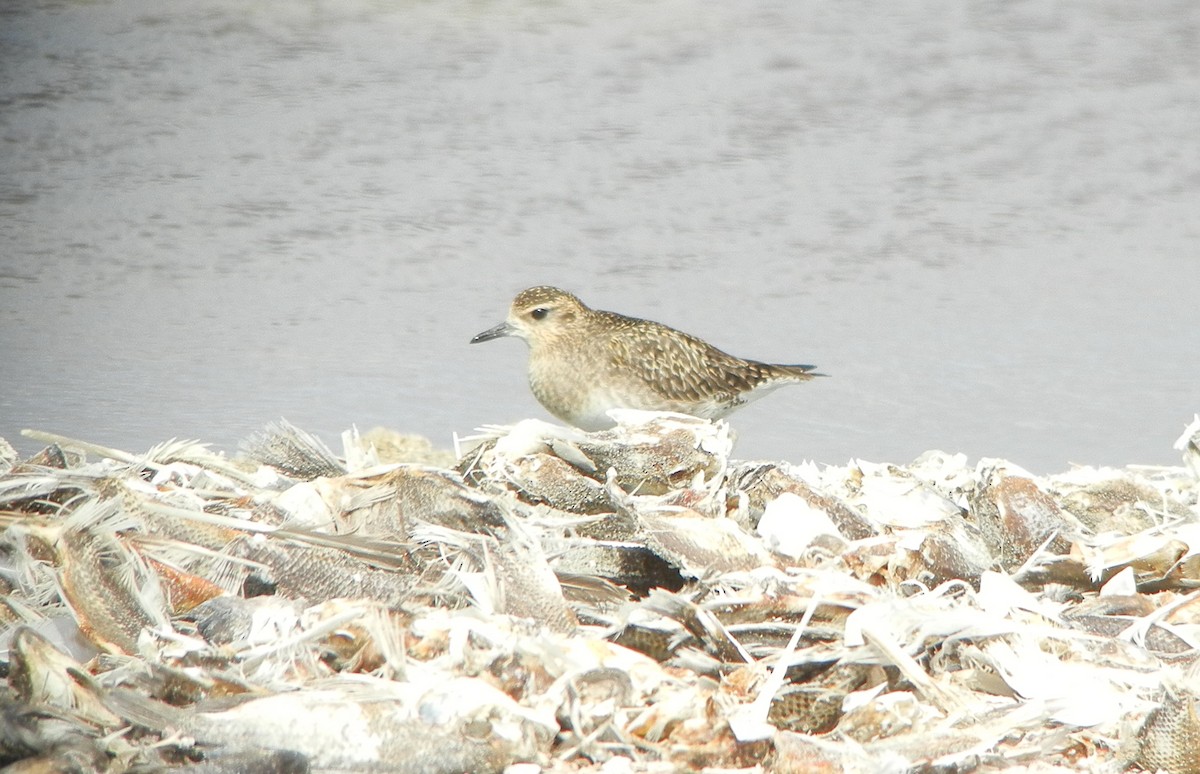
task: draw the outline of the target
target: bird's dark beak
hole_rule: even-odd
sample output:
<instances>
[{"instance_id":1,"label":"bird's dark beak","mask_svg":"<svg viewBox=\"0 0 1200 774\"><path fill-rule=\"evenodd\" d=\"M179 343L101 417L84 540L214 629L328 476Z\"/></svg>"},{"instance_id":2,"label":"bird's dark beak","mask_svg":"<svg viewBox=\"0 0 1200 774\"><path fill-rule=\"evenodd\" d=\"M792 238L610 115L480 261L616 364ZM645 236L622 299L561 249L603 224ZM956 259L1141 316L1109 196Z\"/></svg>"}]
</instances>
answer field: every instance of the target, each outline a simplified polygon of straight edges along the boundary
<instances>
[{"instance_id":1,"label":"bird's dark beak","mask_svg":"<svg viewBox=\"0 0 1200 774\"><path fill-rule=\"evenodd\" d=\"M507 322L503 322L478 334L471 339L471 344L483 342L502 337L514 335L516 330Z\"/></svg>"}]
</instances>

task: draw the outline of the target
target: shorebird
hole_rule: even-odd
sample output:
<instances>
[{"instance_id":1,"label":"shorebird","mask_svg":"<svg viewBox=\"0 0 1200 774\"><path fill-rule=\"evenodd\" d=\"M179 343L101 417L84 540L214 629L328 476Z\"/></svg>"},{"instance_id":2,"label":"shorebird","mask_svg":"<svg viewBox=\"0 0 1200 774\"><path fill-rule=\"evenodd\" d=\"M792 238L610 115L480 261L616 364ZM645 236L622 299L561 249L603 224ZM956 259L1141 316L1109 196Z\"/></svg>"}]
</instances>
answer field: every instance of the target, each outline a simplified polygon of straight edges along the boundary
<instances>
[{"instance_id":1,"label":"shorebird","mask_svg":"<svg viewBox=\"0 0 1200 774\"><path fill-rule=\"evenodd\" d=\"M614 426L606 411L618 408L679 412L705 418L719 418L779 387L820 377L812 365L780 365L742 359L720 350L698 338L656 322L589 308L571 293L548 285L526 289L514 297L506 320L472 338L473 344L511 335L523 339L530 347L528 378L533 395L553 415L581 429L592 431Z\"/></svg>"}]
</instances>

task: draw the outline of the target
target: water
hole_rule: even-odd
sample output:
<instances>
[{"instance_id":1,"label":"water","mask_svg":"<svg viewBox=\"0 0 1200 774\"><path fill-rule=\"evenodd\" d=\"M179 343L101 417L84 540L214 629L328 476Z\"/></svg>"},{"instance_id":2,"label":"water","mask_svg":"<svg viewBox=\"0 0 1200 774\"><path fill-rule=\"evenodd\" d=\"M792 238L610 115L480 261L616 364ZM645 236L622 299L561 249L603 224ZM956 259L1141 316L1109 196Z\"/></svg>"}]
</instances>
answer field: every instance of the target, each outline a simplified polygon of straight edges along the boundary
<instances>
[{"instance_id":1,"label":"water","mask_svg":"<svg viewBox=\"0 0 1200 774\"><path fill-rule=\"evenodd\" d=\"M863 2L496 2L29 2L0 8L0 434L26 453L39 447L17 434L29 426L137 451L171 437L194 437L224 448L281 415L335 443L342 428L381 425L426 435L442 446L479 425L545 415L524 386L525 348L514 339L471 347L469 337L502 319L512 294L529 284L559 284L596 306L667 322L747 358L816 363L834 378L777 392L734 416L739 456L842 463L851 457L904 462L929 448L1008 458L1040 473L1086 464L1176 463L1171 444L1200 404L1200 5L1190 1L969 4L933 0L889 6Z\"/></svg>"}]
</instances>

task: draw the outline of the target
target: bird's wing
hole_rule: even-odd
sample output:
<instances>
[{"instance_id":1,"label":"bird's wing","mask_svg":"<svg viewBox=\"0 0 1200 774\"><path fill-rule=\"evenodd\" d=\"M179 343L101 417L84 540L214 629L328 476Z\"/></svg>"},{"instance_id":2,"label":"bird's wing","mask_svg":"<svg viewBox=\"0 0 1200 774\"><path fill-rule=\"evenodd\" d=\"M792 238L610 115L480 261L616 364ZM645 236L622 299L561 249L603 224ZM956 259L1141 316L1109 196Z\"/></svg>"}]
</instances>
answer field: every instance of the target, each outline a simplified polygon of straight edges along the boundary
<instances>
[{"instance_id":1,"label":"bird's wing","mask_svg":"<svg viewBox=\"0 0 1200 774\"><path fill-rule=\"evenodd\" d=\"M663 326L645 321L638 325L615 331L612 339L613 367L626 375L636 375L666 399L684 402L699 402L713 399L731 400L755 387L769 377L760 364L743 361L711 346L699 339Z\"/></svg>"}]
</instances>

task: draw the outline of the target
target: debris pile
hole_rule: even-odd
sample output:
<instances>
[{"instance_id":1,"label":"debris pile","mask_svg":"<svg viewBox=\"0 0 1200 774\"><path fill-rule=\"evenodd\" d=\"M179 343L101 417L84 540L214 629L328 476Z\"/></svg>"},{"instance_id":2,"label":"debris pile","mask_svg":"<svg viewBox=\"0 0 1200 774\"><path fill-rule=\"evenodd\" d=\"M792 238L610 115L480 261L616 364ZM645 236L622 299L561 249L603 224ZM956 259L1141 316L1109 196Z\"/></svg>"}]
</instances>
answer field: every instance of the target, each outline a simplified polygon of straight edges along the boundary
<instances>
[{"instance_id":1,"label":"debris pile","mask_svg":"<svg viewBox=\"0 0 1200 774\"><path fill-rule=\"evenodd\" d=\"M341 457L298 428L280 422L248 440L232 460L193 442L167 442L141 456L36 432L47 448L24 461L0 439L0 649L8 683L0 692L0 763L84 771L649 772L710 769L946 772L1002 769L1200 772L1200 417L1180 438L1184 467L1080 468L1052 477L1036 477L1007 461L930 452L906 466L853 461L845 466L734 461L728 425L685 416L615 411L616 429L591 433L531 420L464 440L453 469L387 457L403 444L345 433Z\"/></svg>"}]
</instances>

